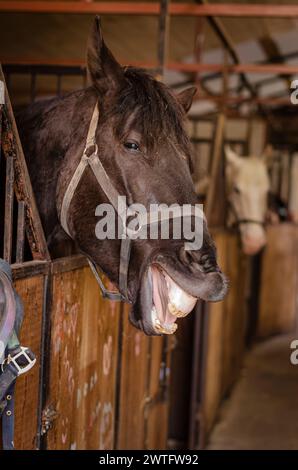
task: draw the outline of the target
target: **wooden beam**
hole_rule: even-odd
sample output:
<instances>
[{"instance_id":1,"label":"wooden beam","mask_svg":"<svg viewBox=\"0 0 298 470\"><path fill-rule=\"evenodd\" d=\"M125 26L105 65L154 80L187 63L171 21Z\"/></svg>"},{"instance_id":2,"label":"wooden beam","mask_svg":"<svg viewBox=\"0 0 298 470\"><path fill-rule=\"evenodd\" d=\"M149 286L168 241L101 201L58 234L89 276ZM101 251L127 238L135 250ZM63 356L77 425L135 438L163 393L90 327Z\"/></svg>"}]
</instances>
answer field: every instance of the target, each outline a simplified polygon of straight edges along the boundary
<instances>
[{"instance_id":1,"label":"wooden beam","mask_svg":"<svg viewBox=\"0 0 298 470\"><path fill-rule=\"evenodd\" d=\"M45 13L102 14L154 15L159 15L160 11L160 6L158 2L106 2L70 1L52 1L0 0L0 11L12 12ZM266 17L291 18L298 17L298 5L246 4L237 4L233 3L221 4L198 5L191 3L172 3L169 7L169 14L177 16L210 16L233 17Z\"/></svg>"}]
</instances>

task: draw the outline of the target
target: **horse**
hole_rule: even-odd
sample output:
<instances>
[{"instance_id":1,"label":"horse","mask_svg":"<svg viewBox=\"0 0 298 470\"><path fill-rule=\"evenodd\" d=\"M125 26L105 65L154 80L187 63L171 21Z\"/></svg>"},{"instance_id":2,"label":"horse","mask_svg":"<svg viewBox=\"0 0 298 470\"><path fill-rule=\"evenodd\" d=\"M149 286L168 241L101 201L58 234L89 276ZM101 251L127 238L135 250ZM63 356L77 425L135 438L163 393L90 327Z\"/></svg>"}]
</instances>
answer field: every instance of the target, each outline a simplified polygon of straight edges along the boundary
<instances>
[{"instance_id":1,"label":"horse","mask_svg":"<svg viewBox=\"0 0 298 470\"><path fill-rule=\"evenodd\" d=\"M281 204L274 195L270 193L270 184L268 160L269 149L264 151L262 156L258 157L252 155L244 158L237 154L229 145L224 145L225 167L225 183L224 187L227 204L226 223L227 227L232 228L236 228L239 230L242 250L246 255L254 255L261 251L266 244L266 222L276 223L280 220L279 211ZM195 183L195 189L200 201L206 197L211 178L207 175Z\"/></svg>"},{"instance_id":2,"label":"horse","mask_svg":"<svg viewBox=\"0 0 298 470\"><path fill-rule=\"evenodd\" d=\"M99 18L95 18L91 30L87 47L87 68L91 85L63 96L31 104L17 116L18 127L38 208L52 257L64 256L74 252L83 253L95 265L99 267L119 290L121 298L131 303L130 320L134 326L148 335L173 334L177 327L176 319L185 316L192 311L198 299L217 301L223 299L227 291L227 280L218 265L215 246L204 218L203 225L203 243L197 250L185 250L185 239L136 239L125 245L121 237L100 239L96 235L97 216L96 209L99 204L115 203L115 196L125 196L128 204L140 203L148 210L151 204L195 205L197 201L191 176L192 160L192 149L185 127L186 117L195 93L195 88L189 88L176 95L164 84L142 69L130 66L121 67L105 43Z\"/></svg>"}]
</instances>

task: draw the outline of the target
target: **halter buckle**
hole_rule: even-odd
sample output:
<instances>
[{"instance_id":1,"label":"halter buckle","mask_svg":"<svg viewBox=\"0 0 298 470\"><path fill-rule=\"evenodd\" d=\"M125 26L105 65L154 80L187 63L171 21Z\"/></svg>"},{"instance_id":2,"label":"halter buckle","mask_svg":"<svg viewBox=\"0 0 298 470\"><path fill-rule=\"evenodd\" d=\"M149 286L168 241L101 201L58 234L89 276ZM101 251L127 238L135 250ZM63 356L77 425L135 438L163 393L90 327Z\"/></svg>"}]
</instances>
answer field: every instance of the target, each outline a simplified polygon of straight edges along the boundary
<instances>
[{"instance_id":1,"label":"halter buckle","mask_svg":"<svg viewBox=\"0 0 298 470\"><path fill-rule=\"evenodd\" d=\"M33 360L29 355L29 351L32 352L26 347L21 346L21 351L12 356L9 354L5 360L1 365L2 372L3 370L4 365L8 364L13 363L13 364L17 370L17 372L18 376L23 374L27 372L34 366L36 362L36 358L34 356ZM20 364L16 361L20 358L24 358L25 359L27 363L26 365Z\"/></svg>"}]
</instances>

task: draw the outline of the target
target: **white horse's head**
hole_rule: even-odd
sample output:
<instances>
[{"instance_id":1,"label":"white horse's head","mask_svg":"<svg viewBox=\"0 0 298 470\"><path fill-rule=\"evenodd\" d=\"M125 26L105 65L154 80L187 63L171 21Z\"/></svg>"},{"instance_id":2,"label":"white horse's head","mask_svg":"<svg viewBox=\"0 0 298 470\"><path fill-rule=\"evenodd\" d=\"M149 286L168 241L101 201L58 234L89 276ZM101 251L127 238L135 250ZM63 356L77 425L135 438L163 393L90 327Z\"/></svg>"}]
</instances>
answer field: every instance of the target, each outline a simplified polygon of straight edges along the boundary
<instances>
[{"instance_id":1,"label":"white horse's head","mask_svg":"<svg viewBox=\"0 0 298 470\"><path fill-rule=\"evenodd\" d=\"M268 193L270 184L265 157L256 157L252 156L245 158L239 156L228 146L225 147L226 165L226 182L227 198L229 203L228 224L236 223L239 227L244 253L251 255L256 254L266 243L266 233L264 228L264 224L266 216Z\"/></svg>"}]
</instances>

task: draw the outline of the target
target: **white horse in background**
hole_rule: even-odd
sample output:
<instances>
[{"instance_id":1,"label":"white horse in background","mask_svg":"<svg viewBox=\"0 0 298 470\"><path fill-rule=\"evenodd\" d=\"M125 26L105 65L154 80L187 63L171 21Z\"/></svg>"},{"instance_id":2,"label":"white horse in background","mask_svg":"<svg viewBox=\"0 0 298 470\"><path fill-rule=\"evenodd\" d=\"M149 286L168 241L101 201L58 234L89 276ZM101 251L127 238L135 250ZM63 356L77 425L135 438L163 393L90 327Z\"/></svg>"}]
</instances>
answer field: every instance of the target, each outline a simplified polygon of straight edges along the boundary
<instances>
[{"instance_id":1,"label":"white horse in background","mask_svg":"<svg viewBox=\"0 0 298 470\"><path fill-rule=\"evenodd\" d=\"M250 156L245 158L241 157L227 145L225 149L226 165L225 169L226 175L226 195L228 203L228 217L227 222L228 226L237 225L239 229L242 243L243 252L248 255L253 255L259 252L263 248L266 243L265 223L268 207L268 197L270 186L270 182L266 158L266 153L261 157Z\"/></svg>"},{"instance_id":2,"label":"white horse in background","mask_svg":"<svg viewBox=\"0 0 298 470\"><path fill-rule=\"evenodd\" d=\"M237 226L239 230L241 239L243 252L249 255L253 255L259 252L263 248L266 243L266 236L265 225L268 208L268 196L270 185L269 173L267 165L268 153L265 151L263 156L259 157L252 156L246 157L241 157L227 145L225 147L225 184L226 196L228 204L227 223L227 227ZM195 184L197 193L201 195L206 194L209 183L209 177L207 176Z\"/></svg>"}]
</instances>

